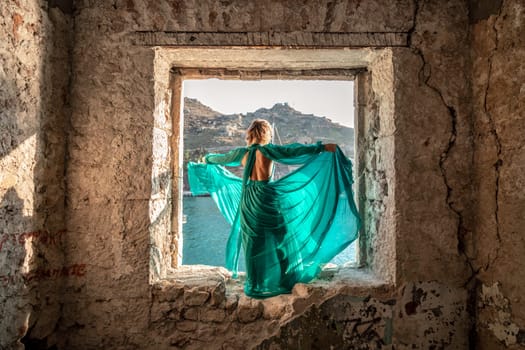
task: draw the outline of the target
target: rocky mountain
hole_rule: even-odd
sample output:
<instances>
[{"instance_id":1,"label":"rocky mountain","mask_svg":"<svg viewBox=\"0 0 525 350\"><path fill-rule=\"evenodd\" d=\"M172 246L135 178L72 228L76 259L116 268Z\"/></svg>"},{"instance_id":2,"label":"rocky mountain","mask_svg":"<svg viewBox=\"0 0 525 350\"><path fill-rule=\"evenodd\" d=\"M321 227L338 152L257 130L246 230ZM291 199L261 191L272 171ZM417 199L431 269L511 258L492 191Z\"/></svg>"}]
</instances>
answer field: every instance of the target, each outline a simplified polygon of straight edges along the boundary
<instances>
[{"instance_id":1,"label":"rocky mountain","mask_svg":"<svg viewBox=\"0 0 525 350\"><path fill-rule=\"evenodd\" d=\"M319 117L312 114L304 114L294 109L286 103L277 103L271 109L261 108L251 113L225 115L211 109L195 99L185 98L184 103L184 147L187 152L204 149L210 152L227 150L239 146L245 145L245 132L251 121L257 118L265 119L274 125L276 132L274 143L286 144L295 142L306 143L314 143L318 141L337 143L349 157L353 158L354 134L353 128L342 126L325 117Z\"/></svg>"},{"instance_id":2,"label":"rocky mountain","mask_svg":"<svg viewBox=\"0 0 525 350\"><path fill-rule=\"evenodd\" d=\"M286 103L277 103L271 109L261 108L252 113L224 115L214 110L195 99L185 97L184 104L184 170L188 161L196 161L209 152L218 153L224 153L236 147L245 145L245 131L253 120L258 118L267 120L274 125L275 132L274 143L279 144L285 144L297 142L307 144L319 141L326 143L337 143L348 157L354 159L354 129L333 122L325 117L319 117L312 114L304 114L294 109ZM282 176L290 170L288 166L276 166L276 177ZM241 169L229 169L236 173L241 176ZM189 190L185 175L184 182L184 190Z\"/></svg>"}]
</instances>

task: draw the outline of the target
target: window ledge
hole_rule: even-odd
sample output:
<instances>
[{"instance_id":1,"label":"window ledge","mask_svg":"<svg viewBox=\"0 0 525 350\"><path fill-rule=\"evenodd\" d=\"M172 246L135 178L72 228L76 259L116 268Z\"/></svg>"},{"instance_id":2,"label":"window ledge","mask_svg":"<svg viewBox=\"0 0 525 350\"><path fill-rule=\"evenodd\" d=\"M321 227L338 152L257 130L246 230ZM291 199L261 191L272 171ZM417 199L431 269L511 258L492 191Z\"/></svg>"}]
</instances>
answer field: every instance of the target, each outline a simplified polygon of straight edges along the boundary
<instances>
[{"instance_id":1,"label":"window ledge","mask_svg":"<svg viewBox=\"0 0 525 350\"><path fill-rule=\"evenodd\" d=\"M320 273L319 277L307 284L299 283L294 287L291 293L280 297L286 296L303 298L313 294L344 294L357 296L370 295L378 296L391 294L392 285L374 275L369 269L353 267L340 267L336 266L326 268ZM224 290L225 295L239 297L243 295L244 273L239 273L239 278L233 279L231 272L222 267L202 265L184 265L171 271L166 279L161 280L154 284L154 288L161 289L172 288L186 290L197 289L212 292L218 289Z\"/></svg>"}]
</instances>

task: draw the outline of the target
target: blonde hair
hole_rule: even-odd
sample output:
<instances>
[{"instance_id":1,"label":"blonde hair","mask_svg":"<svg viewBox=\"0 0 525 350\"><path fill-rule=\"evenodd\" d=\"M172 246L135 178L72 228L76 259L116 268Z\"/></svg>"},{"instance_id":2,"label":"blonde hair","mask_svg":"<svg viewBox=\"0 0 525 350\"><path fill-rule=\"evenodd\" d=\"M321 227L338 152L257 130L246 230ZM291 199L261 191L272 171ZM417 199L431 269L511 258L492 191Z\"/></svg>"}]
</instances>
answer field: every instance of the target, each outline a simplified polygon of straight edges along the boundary
<instances>
[{"instance_id":1,"label":"blonde hair","mask_svg":"<svg viewBox=\"0 0 525 350\"><path fill-rule=\"evenodd\" d=\"M266 144L271 142L272 134L272 128L269 122L265 120L261 119L254 119L246 131L246 140L249 145L257 143L262 144Z\"/></svg>"}]
</instances>

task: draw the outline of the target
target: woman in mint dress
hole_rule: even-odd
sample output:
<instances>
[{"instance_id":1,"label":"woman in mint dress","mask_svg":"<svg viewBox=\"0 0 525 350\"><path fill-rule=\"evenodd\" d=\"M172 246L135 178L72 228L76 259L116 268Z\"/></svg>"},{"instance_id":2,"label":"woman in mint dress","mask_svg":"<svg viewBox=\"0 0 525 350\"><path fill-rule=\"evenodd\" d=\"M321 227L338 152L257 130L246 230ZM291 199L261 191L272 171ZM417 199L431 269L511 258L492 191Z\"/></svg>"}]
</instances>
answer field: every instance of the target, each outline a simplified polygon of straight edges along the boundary
<instances>
[{"instance_id":1,"label":"woman in mint dress","mask_svg":"<svg viewBox=\"0 0 525 350\"><path fill-rule=\"evenodd\" d=\"M246 271L245 293L250 297L263 298L290 292L295 283L311 281L324 265L356 239L360 222L353 198L351 163L335 144L307 144L274 145L270 143L272 132L270 125L266 120L253 120L247 131L247 147L237 148L225 154L208 154L205 158L205 164L189 163L188 171L191 190L195 194L209 193L217 204L221 212L232 226L226 249L226 267L236 275L240 249L244 252ZM298 169L278 180L272 181L274 161L291 165L302 165ZM222 166L244 166L243 179L238 178Z\"/></svg>"}]
</instances>

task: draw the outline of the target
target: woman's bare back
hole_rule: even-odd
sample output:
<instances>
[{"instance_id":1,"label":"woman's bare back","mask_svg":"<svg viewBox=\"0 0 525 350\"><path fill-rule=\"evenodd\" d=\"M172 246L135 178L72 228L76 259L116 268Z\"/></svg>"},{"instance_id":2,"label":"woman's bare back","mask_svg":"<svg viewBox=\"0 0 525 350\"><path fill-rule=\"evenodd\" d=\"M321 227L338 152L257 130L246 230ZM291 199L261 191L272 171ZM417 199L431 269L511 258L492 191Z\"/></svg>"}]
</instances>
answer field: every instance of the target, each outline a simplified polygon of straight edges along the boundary
<instances>
[{"instance_id":1,"label":"woman's bare back","mask_svg":"<svg viewBox=\"0 0 525 350\"><path fill-rule=\"evenodd\" d=\"M270 179L272 172L273 161L267 158L258 150L256 152L256 159L250 177L251 180L256 181L265 181ZM246 153L242 160L242 165L245 166L248 155L248 153Z\"/></svg>"}]
</instances>

